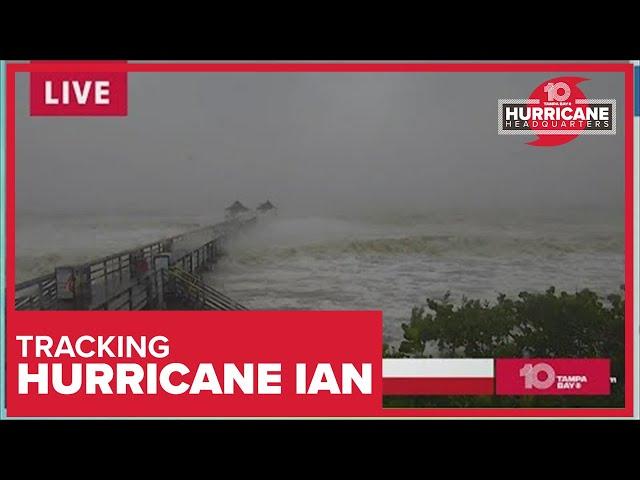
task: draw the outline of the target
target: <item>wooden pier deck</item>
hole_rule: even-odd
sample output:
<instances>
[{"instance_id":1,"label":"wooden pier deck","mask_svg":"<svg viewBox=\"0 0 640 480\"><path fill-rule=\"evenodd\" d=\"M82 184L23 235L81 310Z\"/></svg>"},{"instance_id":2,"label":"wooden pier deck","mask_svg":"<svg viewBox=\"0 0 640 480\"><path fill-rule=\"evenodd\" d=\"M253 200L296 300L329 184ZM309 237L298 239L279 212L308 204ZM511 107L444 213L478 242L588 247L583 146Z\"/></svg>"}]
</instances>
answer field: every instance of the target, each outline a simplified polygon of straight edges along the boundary
<instances>
[{"instance_id":1,"label":"wooden pier deck","mask_svg":"<svg viewBox=\"0 0 640 480\"><path fill-rule=\"evenodd\" d=\"M226 243L235 235L257 223L256 216L241 220L230 220L94 260L80 265L60 266L52 273L16 285L15 306L16 310L130 310L153 309L245 309L240 304L201 282L198 275L203 269L215 268L216 261L224 252Z\"/></svg>"}]
</instances>

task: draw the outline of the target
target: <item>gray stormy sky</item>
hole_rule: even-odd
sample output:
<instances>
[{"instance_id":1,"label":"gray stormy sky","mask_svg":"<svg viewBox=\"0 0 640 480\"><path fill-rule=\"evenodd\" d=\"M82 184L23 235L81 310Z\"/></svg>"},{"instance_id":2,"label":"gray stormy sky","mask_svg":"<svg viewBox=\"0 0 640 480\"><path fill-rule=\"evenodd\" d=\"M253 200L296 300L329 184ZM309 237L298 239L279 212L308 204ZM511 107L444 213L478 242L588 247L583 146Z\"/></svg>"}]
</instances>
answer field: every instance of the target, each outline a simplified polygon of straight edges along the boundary
<instances>
[{"instance_id":1,"label":"gray stormy sky","mask_svg":"<svg viewBox=\"0 0 640 480\"><path fill-rule=\"evenodd\" d=\"M497 98L526 98L538 84L558 74L444 74L440 73L386 74L291 74L287 73L129 74L129 116L104 118L28 117L28 75L17 76L16 212L71 213L77 212L203 214L220 211L236 198L252 206L268 198L288 212L297 214L342 213L377 210L490 207L589 207L622 209L624 169L623 74L585 74L591 80L580 84L587 97L617 98L618 135L581 137L562 147L541 148L525 145L533 136L497 136Z\"/></svg>"}]
</instances>

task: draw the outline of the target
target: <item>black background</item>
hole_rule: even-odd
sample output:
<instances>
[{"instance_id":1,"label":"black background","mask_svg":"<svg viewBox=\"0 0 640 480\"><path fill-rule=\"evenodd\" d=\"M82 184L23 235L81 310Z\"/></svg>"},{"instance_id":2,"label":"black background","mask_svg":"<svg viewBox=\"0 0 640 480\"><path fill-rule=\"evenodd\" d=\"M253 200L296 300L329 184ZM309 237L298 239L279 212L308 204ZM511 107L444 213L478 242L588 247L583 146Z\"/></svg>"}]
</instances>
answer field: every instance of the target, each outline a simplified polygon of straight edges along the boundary
<instances>
[{"instance_id":1,"label":"black background","mask_svg":"<svg viewBox=\"0 0 640 480\"><path fill-rule=\"evenodd\" d=\"M0 36L0 58L17 60L44 59L215 60L530 60L625 60L640 57L639 25L619 7L614 14L624 20L606 25L608 32L594 31L580 14L592 19L596 11L577 12L579 5L552 6L527 2L519 11L511 5L507 16L502 6L452 4L444 11L441 4L397 5L393 12L388 4L368 3L349 13L344 5L311 4L287 6L277 11L271 3L258 7L248 3L239 4L236 13L225 10L226 5L140 4L137 10L111 4L80 4L74 12L70 3L24 4L27 12L4 8ZM8 421L0 422L1 441L0 467L17 466L19 474L31 474L36 466L44 467L49 474L75 472L85 475L100 473L117 476L132 472L115 466L122 462L149 475L150 470L180 464L182 479L189 467L204 467L211 478L221 474L217 468L237 457L234 469L243 479L249 467L256 467L262 476L278 475L298 463L297 477L316 475L340 477L345 473L343 459L358 466L357 477L373 466L377 478L386 468L392 476L405 477L414 469L420 476L461 476L466 467L475 477L505 473L515 478L527 473L576 475L579 470L601 464L611 472L620 471L628 459L638 465L629 448L636 450L640 422L610 421L444 421L371 420L361 421L314 420L216 421ZM17 463L17 457L8 454L9 448L30 456L26 463ZM87 460L92 467L86 471L78 466ZM62 452L48 459L56 447Z\"/></svg>"}]
</instances>

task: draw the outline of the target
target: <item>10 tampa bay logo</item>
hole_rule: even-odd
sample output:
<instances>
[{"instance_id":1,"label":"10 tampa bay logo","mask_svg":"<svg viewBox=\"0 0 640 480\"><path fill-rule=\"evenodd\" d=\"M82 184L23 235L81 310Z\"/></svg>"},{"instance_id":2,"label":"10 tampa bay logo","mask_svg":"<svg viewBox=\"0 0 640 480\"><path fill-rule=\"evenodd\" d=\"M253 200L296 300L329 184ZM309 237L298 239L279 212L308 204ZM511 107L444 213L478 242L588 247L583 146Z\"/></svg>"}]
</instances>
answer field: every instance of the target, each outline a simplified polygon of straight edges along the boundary
<instances>
[{"instance_id":1,"label":"10 tampa bay logo","mask_svg":"<svg viewBox=\"0 0 640 480\"><path fill-rule=\"evenodd\" d=\"M507 359L501 358L495 360L495 391L497 395L607 395L611 394L610 359L600 358L563 359L559 358L536 358Z\"/></svg>"},{"instance_id":2,"label":"10 tampa bay logo","mask_svg":"<svg viewBox=\"0 0 640 480\"><path fill-rule=\"evenodd\" d=\"M557 375L554 368L547 363L542 362L534 364L526 363L520 370L520 376L524 378L524 388L527 390L535 389L540 390L545 390L550 388L555 385L557 389L562 390L581 389L583 385L587 383L588 379L586 375Z\"/></svg>"},{"instance_id":3,"label":"10 tampa bay logo","mask_svg":"<svg viewBox=\"0 0 640 480\"><path fill-rule=\"evenodd\" d=\"M589 79L578 77L557 77L541 83L526 99L498 99L498 134L503 135L537 135L536 139L527 144L535 146L555 146L567 143L582 135L616 135L616 99L588 99L577 84Z\"/></svg>"}]
</instances>

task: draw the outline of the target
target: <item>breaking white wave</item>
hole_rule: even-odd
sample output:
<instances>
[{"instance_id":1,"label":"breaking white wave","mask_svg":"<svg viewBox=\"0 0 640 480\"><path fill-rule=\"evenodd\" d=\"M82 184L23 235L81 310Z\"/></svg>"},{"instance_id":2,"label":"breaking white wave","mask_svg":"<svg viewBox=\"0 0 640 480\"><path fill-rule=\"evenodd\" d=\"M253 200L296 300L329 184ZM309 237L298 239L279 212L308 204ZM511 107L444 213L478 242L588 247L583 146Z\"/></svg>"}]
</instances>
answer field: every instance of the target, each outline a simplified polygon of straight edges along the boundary
<instances>
[{"instance_id":1,"label":"breaking white wave","mask_svg":"<svg viewBox=\"0 0 640 480\"><path fill-rule=\"evenodd\" d=\"M295 246L267 246L261 249L235 249L236 260L250 262L269 261L269 257L290 258L296 256L308 256L320 259L337 255L399 255L426 254L436 257L451 255L503 256L508 255L556 255L577 252L619 252L623 247L624 239L618 235L604 235L595 237L558 239L545 237L535 238L517 238L481 236L472 236L464 237L453 235L418 235L414 236L363 239L357 240L335 240Z\"/></svg>"}]
</instances>

